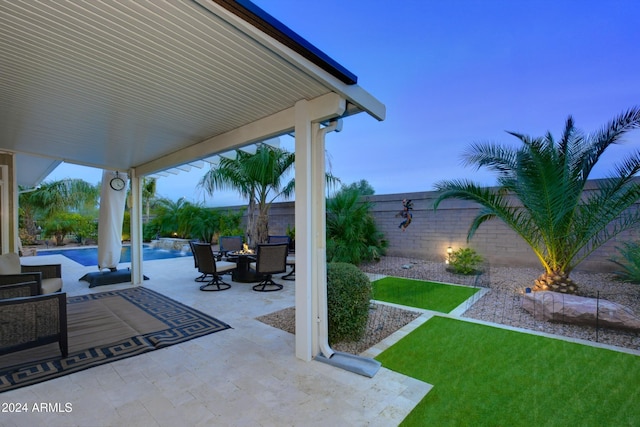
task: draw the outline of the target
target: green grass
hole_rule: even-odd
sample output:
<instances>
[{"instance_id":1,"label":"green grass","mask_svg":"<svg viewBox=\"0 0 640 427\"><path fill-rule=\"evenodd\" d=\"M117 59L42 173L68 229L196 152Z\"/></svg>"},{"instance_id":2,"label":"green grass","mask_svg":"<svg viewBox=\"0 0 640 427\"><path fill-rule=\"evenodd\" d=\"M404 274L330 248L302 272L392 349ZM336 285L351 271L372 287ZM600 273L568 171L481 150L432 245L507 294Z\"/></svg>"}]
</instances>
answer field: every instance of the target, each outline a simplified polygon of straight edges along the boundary
<instances>
[{"instance_id":1,"label":"green grass","mask_svg":"<svg viewBox=\"0 0 640 427\"><path fill-rule=\"evenodd\" d=\"M377 357L385 367L431 384L435 386L403 421L402 426L636 426L640 421L640 357L603 349L441 317L434 317Z\"/></svg>"},{"instance_id":2,"label":"green grass","mask_svg":"<svg viewBox=\"0 0 640 427\"><path fill-rule=\"evenodd\" d=\"M447 313L451 311L477 292L479 288L475 288L460 286L456 286L433 282L393 277L386 277L373 282L373 298L377 300L424 309Z\"/></svg>"}]
</instances>

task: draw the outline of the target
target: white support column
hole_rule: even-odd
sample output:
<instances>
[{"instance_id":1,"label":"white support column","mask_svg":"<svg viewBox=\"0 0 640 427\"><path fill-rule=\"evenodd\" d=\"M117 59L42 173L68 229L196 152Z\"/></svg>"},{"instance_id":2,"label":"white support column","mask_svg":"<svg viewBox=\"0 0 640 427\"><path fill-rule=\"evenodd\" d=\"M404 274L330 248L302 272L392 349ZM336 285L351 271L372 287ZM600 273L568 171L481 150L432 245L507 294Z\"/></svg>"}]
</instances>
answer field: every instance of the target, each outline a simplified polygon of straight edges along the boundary
<instances>
[{"instance_id":1,"label":"white support column","mask_svg":"<svg viewBox=\"0 0 640 427\"><path fill-rule=\"evenodd\" d=\"M143 264L142 247L143 243L142 222L142 179L136 175L136 169L130 169L129 174L131 182L131 189L129 205L130 209L130 223L131 245L131 281L132 285L143 285Z\"/></svg>"},{"instance_id":2,"label":"white support column","mask_svg":"<svg viewBox=\"0 0 640 427\"><path fill-rule=\"evenodd\" d=\"M314 344L314 337L316 329L312 294L313 270L313 253L312 202L312 187L311 183L312 157L312 127L309 102L304 99L295 104L295 213L296 247L295 311L296 329L295 339L296 355L299 359L310 361L314 355L313 349L317 347L317 336Z\"/></svg>"},{"instance_id":3,"label":"white support column","mask_svg":"<svg viewBox=\"0 0 640 427\"><path fill-rule=\"evenodd\" d=\"M301 100L295 104L295 216L296 238L296 283L295 287L296 319L296 356L302 360L309 361L322 351L331 352L326 341L326 324L320 324L321 319L327 323L326 290L326 237L325 152L324 135L329 129L320 130L320 122L342 116L346 107L346 101L338 96L333 96L311 101ZM324 336L320 334L322 326ZM331 353L324 356L330 357Z\"/></svg>"}]
</instances>

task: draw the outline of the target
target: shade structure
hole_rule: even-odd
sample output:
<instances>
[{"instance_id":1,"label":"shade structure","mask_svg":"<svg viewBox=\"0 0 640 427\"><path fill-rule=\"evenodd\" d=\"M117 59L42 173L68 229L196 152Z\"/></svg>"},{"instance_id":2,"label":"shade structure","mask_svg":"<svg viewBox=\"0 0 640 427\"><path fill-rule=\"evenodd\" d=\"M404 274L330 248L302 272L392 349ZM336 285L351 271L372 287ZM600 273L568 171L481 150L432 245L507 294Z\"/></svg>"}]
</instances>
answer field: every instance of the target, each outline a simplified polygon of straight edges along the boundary
<instances>
[{"instance_id":1,"label":"shade structure","mask_svg":"<svg viewBox=\"0 0 640 427\"><path fill-rule=\"evenodd\" d=\"M385 106L357 84L357 77L248 0L54 1L11 0L0 3L0 208L3 217L2 252L15 250L18 238L18 217L14 199L19 179L22 185L33 186L59 161L110 170L126 171L131 182L132 284L142 284L142 178L169 171L262 141L294 133L296 140L296 188L297 271L296 284L296 355L307 361L318 353L317 306L318 288L325 285L322 274L309 274L325 248L324 236L314 238L321 204L324 194L316 181L324 174L310 175L311 165L318 169L317 157L325 155L311 149L318 129L330 121L363 112L378 120L385 120ZM120 242L120 228L109 239ZM28 174L16 173L22 166L31 168ZM101 261L101 266L113 265L113 259Z\"/></svg>"},{"instance_id":2,"label":"shade structure","mask_svg":"<svg viewBox=\"0 0 640 427\"><path fill-rule=\"evenodd\" d=\"M123 173L104 170L102 176L98 230L98 269L116 269L120 261L122 245L122 231L127 190L126 183L128 179L127 174ZM126 184L121 188L123 182Z\"/></svg>"}]
</instances>

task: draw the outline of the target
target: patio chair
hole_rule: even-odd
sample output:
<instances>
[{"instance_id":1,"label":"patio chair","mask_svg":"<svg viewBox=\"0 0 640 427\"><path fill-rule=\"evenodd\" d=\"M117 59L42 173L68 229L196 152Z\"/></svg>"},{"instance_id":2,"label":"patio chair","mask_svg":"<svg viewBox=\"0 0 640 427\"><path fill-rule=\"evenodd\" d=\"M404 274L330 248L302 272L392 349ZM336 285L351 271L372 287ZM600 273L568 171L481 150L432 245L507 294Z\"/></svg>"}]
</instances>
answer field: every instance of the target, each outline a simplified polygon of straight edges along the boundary
<instances>
[{"instance_id":1,"label":"patio chair","mask_svg":"<svg viewBox=\"0 0 640 427\"><path fill-rule=\"evenodd\" d=\"M291 240L289 236L285 235L281 236L279 235L269 235L268 238L268 243L287 243L289 249L289 253L286 261L286 265L291 267L291 271L287 274L281 277L283 280L287 280L294 281L295 279L295 255L291 255L292 251L291 250Z\"/></svg>"},{"instance_id":2,"label":"patio chair","mask_svg":"<svg viewBox=\"0 0 640 427\"><path fill-rule=\"evenodd\" d=\"M279 243L285 243L289 244L290 240L289 236L283 235L282 236L278 235L270 235L268 236L268 240L267 242L272 244Z\"/></svg>"},{"instance_id":3,"label":"patio chair","mask_svg":"<svg viewBox=\"0 0 640 427\"><path fill-rule=\"evenodd\" d=\"M0 300L4 299L26 297L40 295L42 290L39 287L39 283L35 281L31 281L29 282L23 282L19 283L9 284L0 285Z\"/></svg>"},{"instance_id":4,"label":"patio chair","mask_svg":"<svg viewBox=\"0 0 640 427\"><path fill-rule=\"evenodd\" d=\"M61 291L63 284L61 273L61 264L37 265L21 265L19 256L15 253L7 253L0 255L0 285L11 284L34 281L38 282L42 294L47 294Z\"/></svg>"},{"instance_id":5,"label":"patio chair","mask_svg":"<svg viewBox=\"0 0 640 427\"><path fill-rule=\"evenodd\" d=\"M198 269L198 259L195 251L194 244L198 242L190 241L189 240L189 245L193 256L194 262L194 268ZM206 279L210 274L205 273L201 273L201 275L195 279L193 279L197 282L202 282L206 281Z\"/></svg>"},{"instance_id":6,"label":"patio chair","mask_svg":"<svg viewBox=\"0 0 640 427\"><path fill-rule=\"evenodd\" d=\"M251 264L257 275L264 275L263 280L252 288L254 291L264 292L277 291L282 289L283 285L277 283L272 280L272 275L274 274L286 272L286 262L288 251L288 243L278 243L276 244L259 244L257 247L256 262Z\"/></svg>"},{"instance_id":7,"label":"patio chair","mask_svg":"<svg viewBox=\"0 0 640 427\"><path fill-rule=\"evenodd\" d=\"M231 262L221 261L216 262L216 260L210 245L207 243L193 243L194 253L196 257L198 266L198 271L203 274L203 278L209 275L213 278L209 282L199 287L200 291L219 291L229 289L231 286L220 278L219 273L227 272L236 268L236 264Z\"/></svg>"},{"instance_id":8,"label":"patio chair","mask_svg":"<svg viewBox=\"0 0 640 427\"><path fill-rule=\"evenodd\" d=\"M58 342L62 356L67 358L68 348L66 293L59 292L43 295L33 295L34 292L39 292L38 283L33 281L19 284L13 284L2 288L0 295L29 294L32 295L0 299L0 355L6 354L52 343Z\"/></svg>"},{"instance_id":9,"label":"patio chair","mask_svg":"<svg viewBox=\"0 0 640 427\"><path fill-rule=\"evenodd\" d=\"M284 280L288 280L293 281L295 280L295 254L293 255L288 255L286 261L286 265L292 267L291 271L287 274L282 276L283 281Z\"/></svg>"},{"instance_id":10,"label":"patio chair","mask_svg":"<svg viewBox=\"0 0 640 427\"><path fill-rule=\"evenodd\" d=\"M219 239L219 250L216 254L218 260L221 260L223 256L226 257L229 252L234 252L243 250L243 236L220 236Z\"/></svg>"}]
</instances>

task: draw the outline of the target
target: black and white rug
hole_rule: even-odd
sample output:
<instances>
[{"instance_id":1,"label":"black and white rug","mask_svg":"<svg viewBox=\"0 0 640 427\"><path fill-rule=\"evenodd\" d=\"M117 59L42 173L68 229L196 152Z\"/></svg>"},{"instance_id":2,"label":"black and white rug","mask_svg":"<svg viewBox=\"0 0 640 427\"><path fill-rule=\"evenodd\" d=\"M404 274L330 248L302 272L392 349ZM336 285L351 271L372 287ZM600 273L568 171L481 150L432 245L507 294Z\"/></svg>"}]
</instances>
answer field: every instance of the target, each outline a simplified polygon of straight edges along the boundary
<instances>
[{"instance_id":1,"label":"black and white rug","mask_svg":"<svg viewBox=\"0 0 640 427\"><path fill-rule=\"evenodd\" d=\"M6 391L52 379L89 368L173 345L230 328L228 324L147 288L136 287L126 289L71 297L67 299L69 347L69 357L62 358L57 344L46 345L0 357L0 393Z\"/></svg>"}]
</instances>

